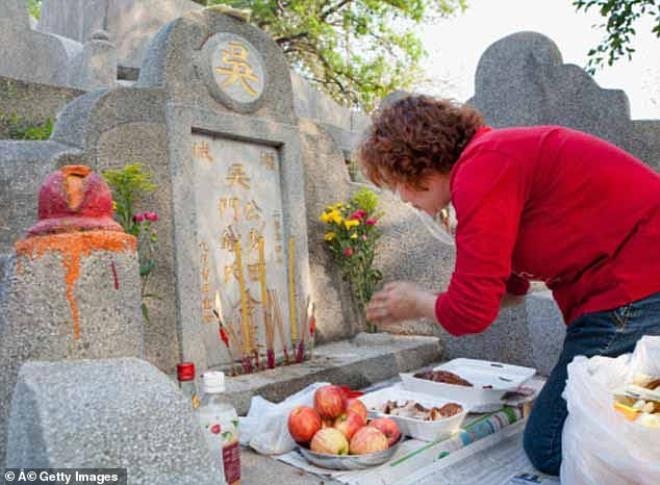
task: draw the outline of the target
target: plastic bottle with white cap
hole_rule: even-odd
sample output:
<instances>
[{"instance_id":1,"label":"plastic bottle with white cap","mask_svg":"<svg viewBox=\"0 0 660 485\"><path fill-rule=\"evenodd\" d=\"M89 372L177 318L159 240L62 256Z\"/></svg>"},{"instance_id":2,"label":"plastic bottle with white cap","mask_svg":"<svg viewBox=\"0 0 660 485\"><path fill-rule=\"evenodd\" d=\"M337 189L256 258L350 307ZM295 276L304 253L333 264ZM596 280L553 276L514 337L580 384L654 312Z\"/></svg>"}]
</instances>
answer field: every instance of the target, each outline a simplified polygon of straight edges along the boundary
<instances>
[{"instance_id":1,"label":"plastic bottle with white cap","mask_svg":"<svg viewBox=\"0 0 660 485\"><path fill-rule=\"evenodd\" d=\"M238 428L238 416L234 408L224 395L225 389L225 376L223 372L215 371L207 371L202 376L202 388L203 396L198 410L198 414L203 431L213 458L224 472L224 479L228 485L240 485L240 450Z\"/></svg>"}]
</instances>

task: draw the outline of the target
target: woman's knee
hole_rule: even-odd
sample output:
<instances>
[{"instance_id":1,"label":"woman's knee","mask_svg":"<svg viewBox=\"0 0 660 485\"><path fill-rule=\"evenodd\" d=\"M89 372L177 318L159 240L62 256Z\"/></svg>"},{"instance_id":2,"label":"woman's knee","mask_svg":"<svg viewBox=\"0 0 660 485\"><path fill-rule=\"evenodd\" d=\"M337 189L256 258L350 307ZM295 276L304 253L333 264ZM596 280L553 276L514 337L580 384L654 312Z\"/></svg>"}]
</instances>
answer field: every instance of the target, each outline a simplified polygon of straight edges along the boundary
<instances>
[{"instance_id":1,"label":"woman's knee","mask_svg":"<svg viewBox=\"0 0 660 485\"><path fill-rule=\"evenodd\" d=\"M527 425L523 437L523 448L532 465L539 471L551 475L559 475L559 471L561 463L561 449L557 450L553 450L550 446L544 446L543 439L531 429Z\"/></svg>"}]
</instances>

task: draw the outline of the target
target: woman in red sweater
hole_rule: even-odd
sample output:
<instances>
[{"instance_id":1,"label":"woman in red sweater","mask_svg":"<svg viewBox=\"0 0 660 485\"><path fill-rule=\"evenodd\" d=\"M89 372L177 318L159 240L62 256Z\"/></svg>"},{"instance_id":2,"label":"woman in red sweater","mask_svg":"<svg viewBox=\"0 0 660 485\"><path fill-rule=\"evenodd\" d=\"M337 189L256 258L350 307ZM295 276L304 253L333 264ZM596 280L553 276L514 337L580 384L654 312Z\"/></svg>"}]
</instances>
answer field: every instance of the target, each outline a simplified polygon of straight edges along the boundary
<instances>
[{"instance_id":1,"label":"woman in red sweater","mask_svg":"<svg viewBox=\"0 0 660 485\"><path fill-rule=\"evenodd\" d=\"M558 475L561 459L561 433L567 413L565 401L561 397L567 376L566 366L577 355L617 356L632 351L637 340L644 334L660 335L660 175L628 153L594 136L558 126L546 126L494 129L485 126L482 116L473 108L423 96L411 96L392 103L375 116L368 135L359 152L365 174L377 185L395 190L403 200L434 216L451 202L457 215L455 269L447 290L437 295L409 282L392 282L373 297L367 311L368 319L386 327L388 323L417 318L434 319L454 336L482 332L494 321L502 304L518 300L528 291L529 280L543 281L551 290L568 326L562 353L537 400L525 431L524 447L532 463L541 471Z\"/></svg>"}]
</instances>

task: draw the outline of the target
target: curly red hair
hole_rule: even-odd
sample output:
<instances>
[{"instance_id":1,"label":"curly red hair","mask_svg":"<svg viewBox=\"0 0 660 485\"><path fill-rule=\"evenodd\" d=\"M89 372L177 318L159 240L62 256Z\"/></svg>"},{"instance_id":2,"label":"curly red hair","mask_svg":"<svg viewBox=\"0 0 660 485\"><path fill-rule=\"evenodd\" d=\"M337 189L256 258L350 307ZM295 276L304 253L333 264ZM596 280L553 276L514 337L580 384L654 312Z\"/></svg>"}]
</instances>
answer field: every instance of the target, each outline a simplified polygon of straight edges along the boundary
<instances>
[{"instance_id":1,"label":"curly red hair","mask_svg":"<svg viewBox=\"0 0 660 485\"><path fill-rule=\"evenodd\" d=\"M449 173L463 150L478 128L484 125L483 116L474 108L444 99L438 99L423 95L403 97L374 114L371 126L365 139L362 143L358 154L364 174L377 186L393 187L398 183L404 183L418 189L424 189L424 179L433 172Z\"/></svg>"}]
</instances>

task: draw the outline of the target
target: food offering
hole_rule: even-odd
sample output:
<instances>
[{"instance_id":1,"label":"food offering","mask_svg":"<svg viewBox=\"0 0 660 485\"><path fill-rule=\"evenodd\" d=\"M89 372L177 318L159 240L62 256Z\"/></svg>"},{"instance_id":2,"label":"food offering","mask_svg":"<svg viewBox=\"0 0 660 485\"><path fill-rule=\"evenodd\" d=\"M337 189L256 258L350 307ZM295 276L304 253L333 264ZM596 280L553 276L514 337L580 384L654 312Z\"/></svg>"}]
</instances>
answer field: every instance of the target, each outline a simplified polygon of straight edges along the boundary
<instances>
[{"instance_id":1,"label":"food offering","mask_svg":"<svg viewBox=\"0 0 660 485\"><path fill-rule=\"evenodd\" d=\"M516 392L520 390L521 386L535 375L535 369L496 362L475 359L457 358L428 370L415 373L404 373L400 374L405 389L419 393L441 397L447 400L464 404L472 412L490 412L501 408L507 392Z\"/></svg>"},{"instance_id":2,"label":"food offering","mask_svg":"<svg viewBox=\"0 0 660 485\"><path fill-rule=\"evenodd\" d=\"M327 385L315 390L313 407L299 406L291 411L288 418L289 433L299 446L300 453L310 462L321 467L336 469L360 469L384 463L394 454L402 436L397 423L393 420L385 417L369 420L367 407L358 397L350 396L346 389L335 385Z\"/></svg>"},{"instance_id":3,"label":"food offering","mask_svg":"<svg viewBox=\"0 0 660 485\"><path fill-rule=\"evenodd\" d=\"M614 410L621 414L627 419L643 426L654 428L660 428L660 377L637 376L632 383L618 389L614 393Z\"/></svg>"},{"instance_id":4,"label":"food offering","mask_svg":"<svg viewBox=\"0 0 660 485\"><path fill-rule=\"evenodd\" d=\"M462 378L456 374L448 371L438 370L429 370L416 373L413 376L416 378L428 380L435 382L439 382L444 383L469 387L473 387L472 383Z\"/></svg>"},{"instance_id":5,"label":"food offering","mask_svg":"<svg viewBox=\"0 0 660 485\"><path fill-rule=\"evenodd\" d=\"M372 425L384 420L395 423L402 434L414 438L426 441L432 441L447 438L459 430L467 414L466 406L458 402L441 398L427 394L413 392L403 388L400 383L366 394L362 398L369 411L369 415L373 418Z\"/></svg>"},{"instance_id":6,"label":"food offering","mask_svg":"<svg viewBox=\"0 0 660 485\"><path fill-rule=\"evenodd\" d=\"M463 408L460 404L452 402L445 404L440 407L425 407L421 404L413 400L406 400L401 403L397 401L389 400L377 409L384 414L405 417L422 421L434 421L447 418L463 412Z\"/></svg>"}]
</instances>

